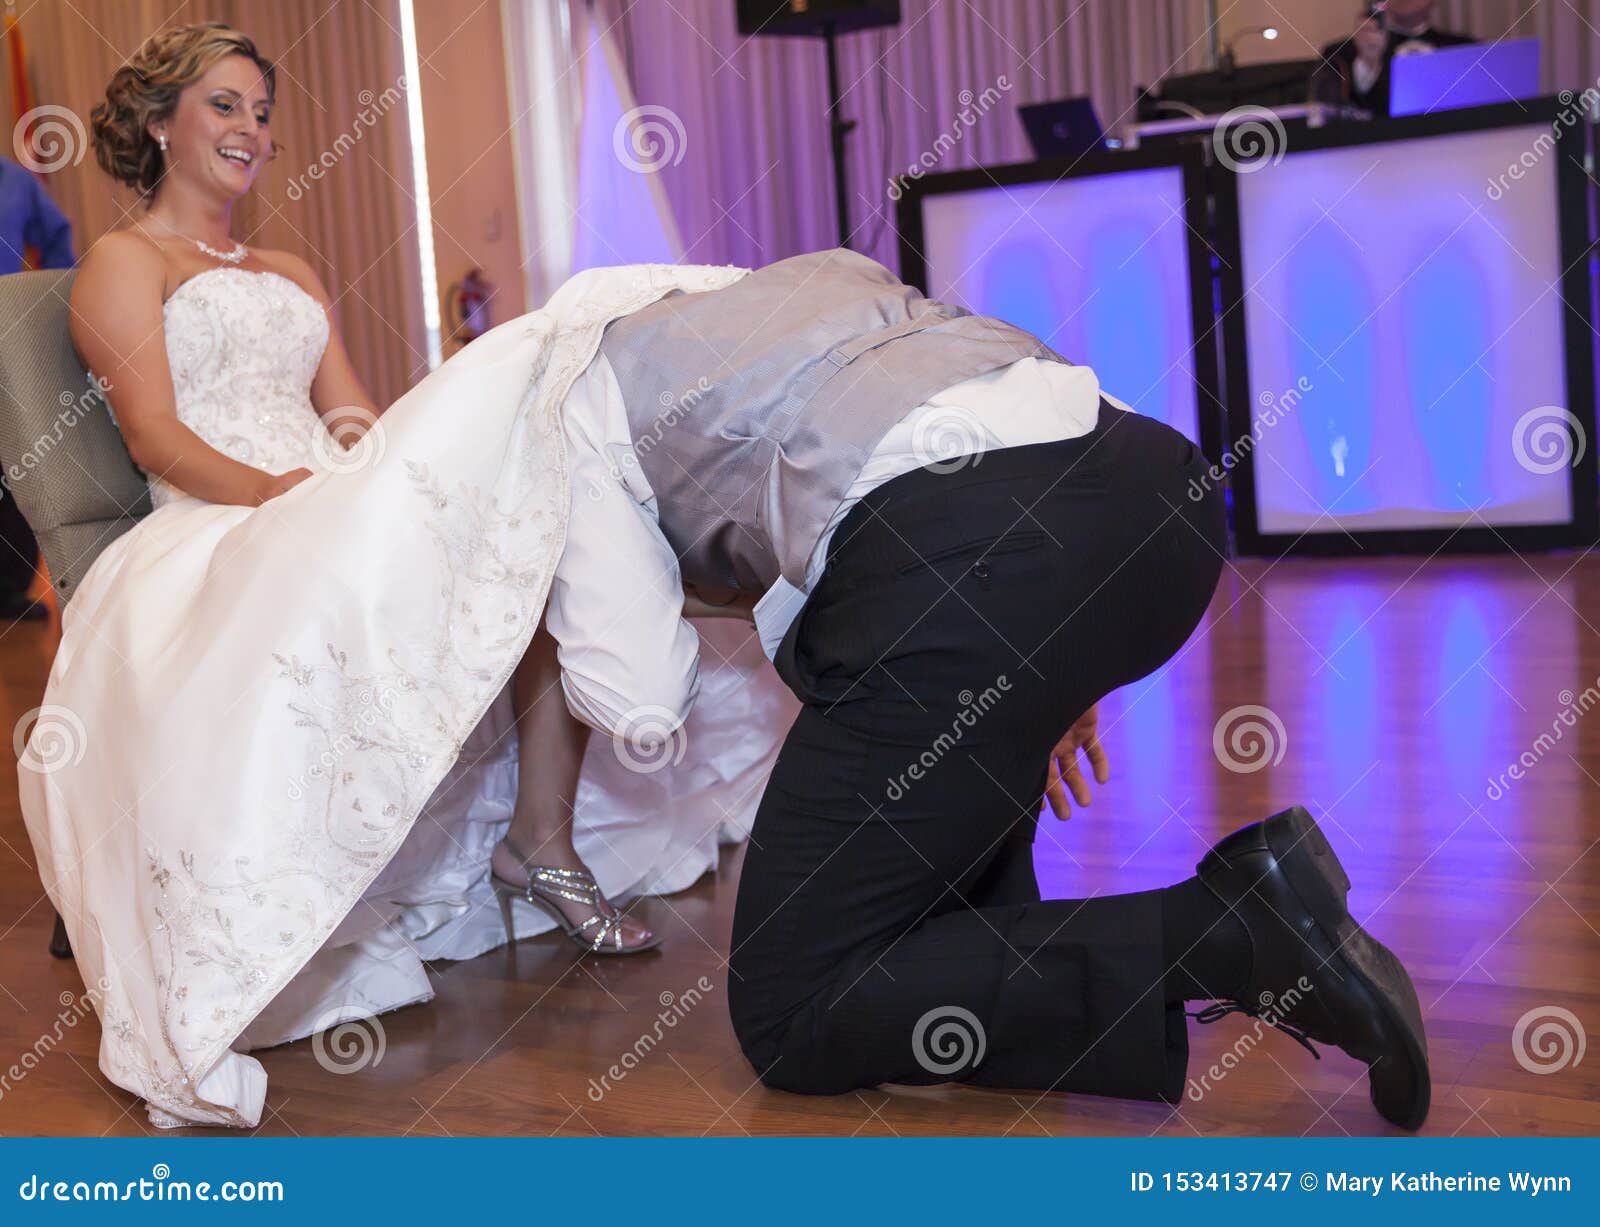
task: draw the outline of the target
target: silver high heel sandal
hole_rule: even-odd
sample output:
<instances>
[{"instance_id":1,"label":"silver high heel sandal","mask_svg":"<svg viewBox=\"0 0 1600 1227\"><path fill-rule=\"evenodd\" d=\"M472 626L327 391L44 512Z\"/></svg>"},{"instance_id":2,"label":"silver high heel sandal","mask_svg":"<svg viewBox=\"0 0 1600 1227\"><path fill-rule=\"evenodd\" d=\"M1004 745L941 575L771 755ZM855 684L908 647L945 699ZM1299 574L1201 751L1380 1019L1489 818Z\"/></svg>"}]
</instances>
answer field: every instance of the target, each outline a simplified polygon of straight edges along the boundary
<instances>
[{"instance_id":1,"label":"silver high heel sandal","mask_svg":"<svg viewBox=\"0 0 1600 1227\"><path fill-rule=\"evenodd\" d=\"M515 941L512 909L515 902L521 900L545 910L570 939L592 953L607 955L631 955L653 949L661 943L661 937L651 932L643 939L630 943L624 936L621 914L602 893L592 875L588 871L530 864L528 885L520 887L491 872L492 887L499 899L508 942ZM577 925L570 921L557 899L588 906L592 913Z\"/></svg>"}]
</instances>

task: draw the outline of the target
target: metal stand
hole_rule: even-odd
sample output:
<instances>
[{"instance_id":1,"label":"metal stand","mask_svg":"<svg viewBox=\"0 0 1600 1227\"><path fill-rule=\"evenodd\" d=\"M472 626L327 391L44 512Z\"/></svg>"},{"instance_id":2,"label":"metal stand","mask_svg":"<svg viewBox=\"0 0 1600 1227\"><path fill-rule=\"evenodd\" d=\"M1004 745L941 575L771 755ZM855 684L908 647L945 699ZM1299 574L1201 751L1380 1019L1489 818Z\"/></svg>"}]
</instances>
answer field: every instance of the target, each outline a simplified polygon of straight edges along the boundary
<instances>
[{"instance_id":1,"label":"metal stand","mask_svg":"<svg viewBox=\"0 0 1600 1227\"><path fill-rule=\"evenodd\" d=\"M828 85L831 145L835 184L835 200L839 247L848 247L850 234L849 205L846 157L846 137L856 125L854 120L844 119L841 114L842 98L839 81L836 41L838 32L835 23L826 24L824 32Z\"/></svg>"}]
</instances>

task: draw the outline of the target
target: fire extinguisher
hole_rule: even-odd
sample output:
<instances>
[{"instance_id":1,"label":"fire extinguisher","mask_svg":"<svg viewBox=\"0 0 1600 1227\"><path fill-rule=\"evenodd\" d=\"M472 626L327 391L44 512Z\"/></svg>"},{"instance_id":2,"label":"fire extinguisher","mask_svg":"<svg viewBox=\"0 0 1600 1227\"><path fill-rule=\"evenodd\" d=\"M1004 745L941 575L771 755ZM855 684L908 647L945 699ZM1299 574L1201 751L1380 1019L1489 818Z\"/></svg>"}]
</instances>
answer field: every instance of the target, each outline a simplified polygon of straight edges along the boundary
<instances>
[{"instance_id":1,"label":"fire extinguisher","mask_svg":"<svg viewBox=\"0 0 1600 1227\"><path fill-rule=\"evenodd\" d=\"M479 268L473 268L447 290L447 305L452 325L451 338L464 345L487 332L491 326L489 304L495 289Z\"/></svg>"}]
</instances>

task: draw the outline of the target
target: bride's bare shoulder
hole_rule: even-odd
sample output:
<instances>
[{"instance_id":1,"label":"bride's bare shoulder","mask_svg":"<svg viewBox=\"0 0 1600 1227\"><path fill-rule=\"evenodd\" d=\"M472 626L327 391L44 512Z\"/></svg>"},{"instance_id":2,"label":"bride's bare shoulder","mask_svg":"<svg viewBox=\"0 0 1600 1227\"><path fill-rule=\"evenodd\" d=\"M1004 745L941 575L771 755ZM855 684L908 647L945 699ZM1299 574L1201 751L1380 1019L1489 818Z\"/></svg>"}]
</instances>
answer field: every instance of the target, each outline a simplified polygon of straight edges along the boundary
<instances>
[{"instance_id":1,"label":"bride's bare shoulder","mask_svg":"<svg viewBox=\"0 0 1600 1227\"><path fill-rule=\"evenodd\" d=\"M154 268L164 270L166 261L161 249L146 236L131 227L107 231L92 244L80 264L87 266L91 261L137 273Z\"/></svg>"},{"instance_id":2,"label":"bride's bare shoulder","mask_svg":"<svg viewBox=\"0 0 1600 1227\"><path fill-rule=\"evenodd\" d=\"M145 237L132 230L122 229L107 232L92 245L81 260L71 294L72 305L76 310L91 309L98 304L127 303L134 299L152 297L158 304L162 297L167 277L166 262L160 250Z\"/></svg>"}]
</instances>

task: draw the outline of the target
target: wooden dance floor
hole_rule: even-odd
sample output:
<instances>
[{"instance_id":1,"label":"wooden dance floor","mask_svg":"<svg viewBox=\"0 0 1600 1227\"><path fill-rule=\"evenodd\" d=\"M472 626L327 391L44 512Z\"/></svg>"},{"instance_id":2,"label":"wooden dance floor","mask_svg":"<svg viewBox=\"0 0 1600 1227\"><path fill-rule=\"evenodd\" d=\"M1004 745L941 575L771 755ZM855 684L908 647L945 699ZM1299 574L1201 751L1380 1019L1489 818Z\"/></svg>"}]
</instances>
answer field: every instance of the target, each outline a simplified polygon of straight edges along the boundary
<instances>
[{"instance_id":1,"label":"wooden dance floor","mask_svg":"<svg viewBox=\"0 0 1600 1227\"><path fill-rule=\"evenodd\" d=\"M1600 558L1558 555L1542 558L1244 562L1227 571L1206 623L1170 667L1103 704L1103 728L1115 778L1069 825L1043 820L1037 854L1044 893L1067 897L1152 887L1186 876L1211 840L1237 825L1300 801L1322 820L1354 880L1351 910L1399 954L1418 981L1433 1059L1434 1107L1425 1131L1440 1134L1592 1134L1600 1132L1600 1051L1575 1059L1600 1020L1600 717ZM381 1018L381 1033L330 1045L309 1041L260 1054L271 1081L262 1134L1178 1134L1358 1135L1389 1131L1367 1102L1365 1069L1332 1049L1318 1063L1284 1035L1254 1039L1246 1019L1192 1028L1191 1094L1180 1106L939 1086L806 1098L762 1089L739 1053L726 1014L727 950L740 855L727 853L718 873L682 895L641 905L666 942L660 953L622 961L584 958L556 935L436 970L437 1000ZM82 987L73 964L47 956L49 917L18 810L12 754L0 787L0 1134L138 1134L149 1131L142 1108L97 1072L98 1025L62 1008ZM41 623L0 628L5 730L39 703L55 634Z\"/></svg>"}]
</instances>

